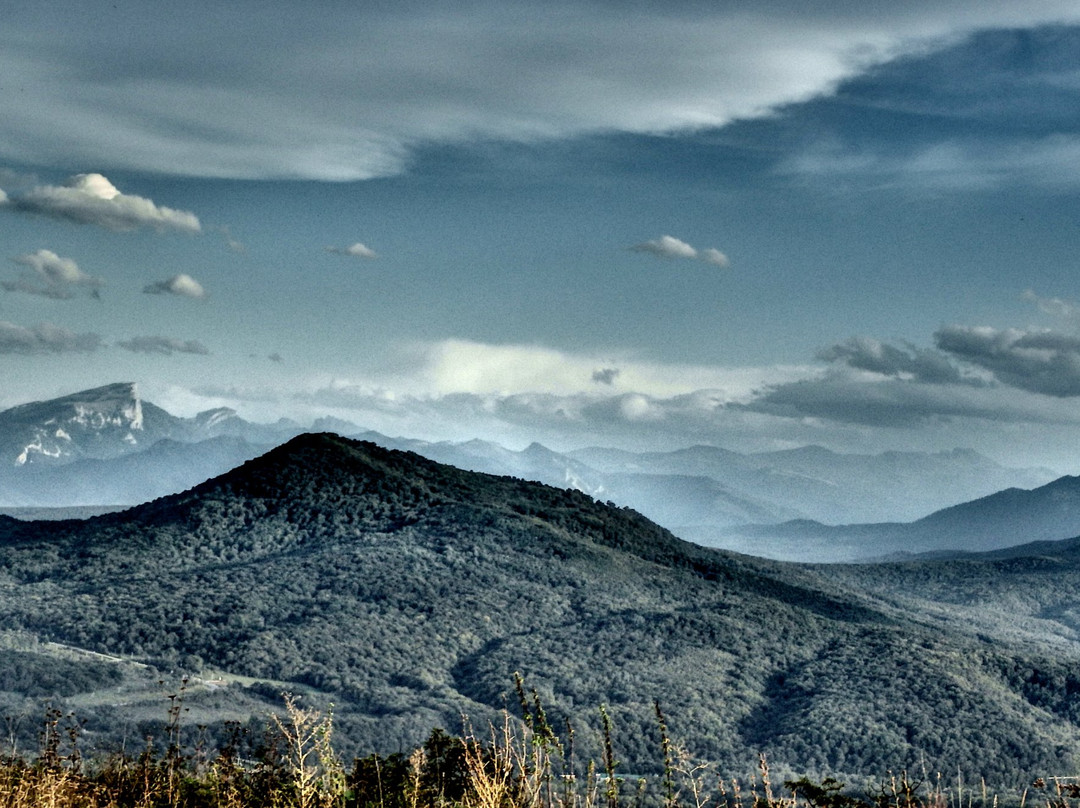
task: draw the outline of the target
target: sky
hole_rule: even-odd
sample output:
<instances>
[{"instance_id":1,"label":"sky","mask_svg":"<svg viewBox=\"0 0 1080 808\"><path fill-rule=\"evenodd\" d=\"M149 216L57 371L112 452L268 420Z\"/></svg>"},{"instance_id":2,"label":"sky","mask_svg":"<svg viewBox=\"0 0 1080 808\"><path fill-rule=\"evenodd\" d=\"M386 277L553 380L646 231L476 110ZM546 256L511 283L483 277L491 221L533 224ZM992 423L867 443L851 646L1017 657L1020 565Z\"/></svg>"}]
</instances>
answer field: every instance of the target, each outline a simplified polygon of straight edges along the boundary
<instances>
[{"instance_id":1,"label":"sky","mask_svg":"<svg viewBox=\"0 0 1080 808\"><path fill-rule=\"evenodd\" d=\"M756 452L815 444L842 452L973 448L1003 463L1080 474L1080 7L1075 2L970 0L876 2L556 0L446 3L246 0L173 4L52 0L8 4L0 45L0 408L120 381L138 382L143 397L181 416L224 405L252 420L338 418L389 434L435 440L491 439L517 449L535 440L560 450L596 445L659 451L703 444Z\"/></svg>"}]
</instances>

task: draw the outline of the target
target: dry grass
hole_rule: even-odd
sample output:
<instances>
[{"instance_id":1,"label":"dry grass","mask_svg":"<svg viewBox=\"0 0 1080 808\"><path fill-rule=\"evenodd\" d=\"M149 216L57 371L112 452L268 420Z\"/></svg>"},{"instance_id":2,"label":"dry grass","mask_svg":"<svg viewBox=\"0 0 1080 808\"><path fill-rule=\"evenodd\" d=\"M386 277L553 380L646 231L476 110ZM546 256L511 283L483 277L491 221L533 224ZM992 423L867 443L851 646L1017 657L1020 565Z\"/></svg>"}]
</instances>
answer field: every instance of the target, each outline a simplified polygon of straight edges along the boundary
<instances>
[{"instance_id":1,"label":"dry grass","mask_svg":"<svg viewBox=\"0 0 1080 808\"><path fill-rule=\"evenodd\" d=\"M942 777L928 782L913 780L906 773L885 776L875 793L852 794L834 780L773 782L766 759L761 756L758 771L742 781L723 779L711 763L693 758L684 747L669 738L663 713L656 704L662 774L637 780L630 788L619 775L611 722L602 711L601 769L591 762L579 768L573 758L573 729L561 740L555 735L535 697L523 722L504 714L502 722L476 734L466 719L461 739L451 739L460 753L456 763L463 787L459 797L431 787L433 761L422 747L401 760L374 757L377 786L347 773L333 749L333 715L302 707L286 694L283 715L272 715L269 727L277 737L260 761L241 760L234 751L223 750L210 760L180 750L179 722L183 689L171 699L164 752L150 743L138 758L116 755L90 766L78 751L78 725L53 712L47 716L40 749L33 760L11 755L0 759L0 808L998 808L998 801L984 790L945 787ZM1080 808L1080 786L1061 777L1049 784L1039 781L1018 803L1023 808Z\"/></svg>"}]
</instances>

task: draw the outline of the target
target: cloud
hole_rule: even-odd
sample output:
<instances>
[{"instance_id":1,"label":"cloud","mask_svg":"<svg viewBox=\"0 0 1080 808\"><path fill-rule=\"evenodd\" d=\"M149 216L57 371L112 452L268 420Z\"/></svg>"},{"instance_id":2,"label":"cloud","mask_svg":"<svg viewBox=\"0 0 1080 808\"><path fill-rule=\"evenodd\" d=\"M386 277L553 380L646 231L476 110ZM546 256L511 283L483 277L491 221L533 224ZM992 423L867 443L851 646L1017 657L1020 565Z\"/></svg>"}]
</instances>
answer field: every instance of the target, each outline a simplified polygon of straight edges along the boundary
<instances>
[{"instance_id":1,"label":"cloud","mask_svg":"<svg viewBox=\"0 0 1080 808\"><path fill-rule=\"evenodd\" d=\"M170 355L176 353L200 355L209 355L210 351L201 343L195 340L182 341L177 339L159 336L140 336L116 343L117 347L135 353L140 353Z\"/></svg>"},{"instance_id":2,"label":"cloud","mask_svg":"<svg viewBox=\"0 0 1080 808\"><path fill-rule=\"evenodd\" d=\"M592 375L592 381L602 385L613 386L620 373L619 369L607 367L594 371Z\"/></svg>"},{"instance_id":3,"label":"cloud","mask_svg":"<svg viewBox=\"0 0 1080 808\"><path fill-rule=\"evenodd\" d=\"M1057 397L1080 397L1080 337L1047 330L996 329L989 327L975 327L953 325L940 328L933 336L938 348L965 362L989 371L1002 383L1022 390Z\"/></svg>"},{"instance_id":4,"label":"cloud","mask_svg":"<svg viewBox=\"0 0 1080 808\"><path fill-rule=\"evenodd\" d=\"M1040 402L1018 396L1003 395L1002 389L987 386L930 384L896 378L869 378L844 370L772 387L746 405L739 405L750 411L798 420L821 419L837 423L890 428L907 428L933 421L956 419L1001 422L1050 422L1069 418L1042 406Z\"/></svg>"},{"instance_id":5,"label":"cloud","mask_svg":"<svg viewBox=\"0 0 1080 808\"><path fill-rule=\"evenodd\" d=\"M217 177L356 180L403 171L415 144L500 139L526 141L601 132L655 133L725 125L833 91L840 82L888 59L983 28L1022 27L1077 20L1080 12L1066 0L948 0L879 5L772 2L628 4L583 0L457 4L451 12L437 4L336 4L332 15L305 7L285 29L270 7L205 2L150 12L132 0L120 0L118 15L141 23L139 42L125 36L126 27L78 15L76 0L59 0L61 11L46 35L39 16L23 10L8 14L0 38L0 71L28 101L6 122L0 157L22 165L53 164L59 155L82 164ZM213 37L190 22L190 7L215 17Z\"/></svg>"},{"instance_id":6,"label":"cloud","mask_svg":"<svg viewBox=\"0 0 1080 808\"><path fill-rule=\"evenodd\" d=\"M56 300L68 300L74 298L74 293L66 287L44 285L31 279L23 277L12 281L0 281L0 286L4 291L29 294Z\"/></svg>"},{"instance_id":7,"label":"cloud","mask_svg":"<svg viewBox=\"0 0 1080 808\"><path fill-rule=\"evenodd\" d=\"M939 384L978 383L977 381L963 377L959 369L942 353L909 345L899 348L868 337L853 337L844 342L836 344L818 353L818 358L828 362L840 362L852 368L888 376L901 377L923 382Z\"/></svg>"},{"instance_id":8,"label":"cloud","mask_svg":"<svg viewBox=\"0 0 1080 808\"><path fill-rule=\"evenodd\" d=\"M664 235L657 239L637 244L630 247L631 251L651 254L663 258L687 258L692 259L697 258L698 254L697 250L687 243L669 235Z\"/></svg>"},{"instance_id":9,"label":"cloud","mask_svg":"<svg viewBox=\"0 0 1080 808\"><path fill-rule=\"evenodd\" d=\"M374 259L378 257L376 252L360 242L356 242L349 246L344 248L334 247L326 247L327 251L335 254L364 259Z\"/></svg>"},{"instance_id":10,"label":"cloud","mask_svg":"<svg viewBox=\"0 0 1080 808\"><path fill-rule=\"evenodd\" d=\"M211 226L211 229L219 233L228 249L237 253L246 253L247 249L245 244L233 237L229 226L219 225L217 226Z\"/></svg>"},{"instance_id":11,"label":"cloud","mask_svg":"<svg viewBox=\"0 0 1080 808\"><path fill-rule=\"evenodd\" d=\"M155 205L153 201L139 196L122 194L104 175L94 173L74 175L62 186L37 186L10 199L9 205L19 211L34 213L82 224L91 224L115 231L127 231L148 227L158 231L173 230L194 233L201 230L199 219L192 213Z\"/></svg>"},{"instance_id":12,"label":"cloud","mask_svg":"<svg viewBox=\"0 0 1080 808\"><path fill-rule=\"evenodd\" d=\"M614 356L572 352L542 346L509 344L497 345L457 339L414 345L388 360L384 375L373 376L388 388L424 395L443 395L460 393L512 395L517 393L596 396L598 385L617 361L619 389L660 397L683 394L707 387L726 400L745 399L762 386L805 376L810 368L781 366L738 368L645 361L632 356Z\"/></svg>"},{"instance_id":13,"label":"cloud","mask_svg":"<svg viewBox=\"0 0 1080 808\"><path fill-rule=\"evenodd\" d=\"M0 206L8 204L10 200L6 192L2 189L0 189Z\"/></svg>"},{"instance_id":14,"label":"cloud","mask_svg":"<svg viewBox=\"0 0 1080 808\"><path fill-rule=\"evenodd\" d=\"M202 285L189 275L182 273L170 278L150 284L144 287L143 292L147 294L169 294L196 299L204 298L206 293Z\"/></svg>"},{"instance_id":15,"label":"cloud","mask_svg":"<svg viewBox=\"0 0 1080 808\"><path fill-rule=\"evenodd\" d=\"M54 299L68 299L74 296L69 287L80 286L88 288L93 294L104 285L104 281L89 275L81 270L73 259L61 257L51 250L40 249L36 252L13 257L12 262L33 269L34 275L29 278L21 278L15 281L0 282L0 287L10 292L22 292Z\"/></svg>"},{"instance_id":16,"label":"cloud","mask_svg":"<svg viewBox=\"0 0 1080 808\"><path fill-rule=\"evenodd\" d=\"M42 323L28 328L16 325L10 322L0 321L0 354L23 354L27 355L71 352L84 353L94 352L102 346L101 336L91 333L78 334L49 323Z\"/></svg>"},{"instance_id":17,"label":"cloud","mask_svg":"<svg viewBox=\"0 0 1080 808\"><path fill-rule=\"evenodd\" d=\"M855 337L819 352L818 358L835 365L827 371L792 381L764 386L751 400L730 404L755 412L792 419L823 419L834 422L879 427L910 427L940 420L981 421L1021 424L1075 423L1079 418L1063 400L1080 396L1080 337L1049 330L1028 330L948 325L933 334L936 350L893 346L868 337Z\"/></svg>"},{"instance_id":18,"label":"cloud","mask_svg":"<svg viewBox=\"0 0 1080 808\"><path fill-rule=\"evenodd\" d=\"M710 248L700 251L683 241L669 235L663 235L656 239L633 245L629 249L634 252L650 254L660 258L669 259L683 258L700 260L718 267L726 267L730 265L728 257L716 248Z\"/></svg>"},{"instance_id":19,"label":"cloud","mask_svg":"<svg viewBox=\"0 0 1080 808\"><path fill-rule=\"evenodd\" d=\"M699 256L700 260L722 268L730 266L730 260L726 255L716 248L708 248L700 252Z\"/></svg>"},{"instance_id":20,"label":"cloud","mask_svg":"<svg viewBox=\"0 0 1080 808\"><path fill-rule=\"evenodd\" d=\"M1074 302L1056 298L1044 298L1039 296L1032 290L1028 289L1023 292L1021 299L1035 304L1043 313L1056 317L1069 320L1076 319L1080 314L1080 306Z\"/></svg>"}]
</instances>

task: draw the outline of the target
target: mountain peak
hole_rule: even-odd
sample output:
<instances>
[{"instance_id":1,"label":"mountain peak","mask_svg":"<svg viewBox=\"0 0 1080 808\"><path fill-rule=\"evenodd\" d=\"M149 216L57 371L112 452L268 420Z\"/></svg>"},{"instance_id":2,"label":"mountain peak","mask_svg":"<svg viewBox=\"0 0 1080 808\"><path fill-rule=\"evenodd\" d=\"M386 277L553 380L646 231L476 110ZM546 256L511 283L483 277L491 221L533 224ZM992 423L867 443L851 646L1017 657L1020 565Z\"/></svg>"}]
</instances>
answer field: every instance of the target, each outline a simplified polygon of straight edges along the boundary
<instances>
[{"instance_id":1,"label":"mountain peak","mask_svg":"<svg viewBox=\"0 0 1080 808\"><path fill-rule=\"evenodd\" d=\"M5 439L0 447L0 457L17 466L47 462L64 462L81 457L109 457L121 454L139 441L137 435L144 429L142 404L136 383L115 383L46 401L23 404L0 413L0 431Z\"/></svg>"}]
</instances>

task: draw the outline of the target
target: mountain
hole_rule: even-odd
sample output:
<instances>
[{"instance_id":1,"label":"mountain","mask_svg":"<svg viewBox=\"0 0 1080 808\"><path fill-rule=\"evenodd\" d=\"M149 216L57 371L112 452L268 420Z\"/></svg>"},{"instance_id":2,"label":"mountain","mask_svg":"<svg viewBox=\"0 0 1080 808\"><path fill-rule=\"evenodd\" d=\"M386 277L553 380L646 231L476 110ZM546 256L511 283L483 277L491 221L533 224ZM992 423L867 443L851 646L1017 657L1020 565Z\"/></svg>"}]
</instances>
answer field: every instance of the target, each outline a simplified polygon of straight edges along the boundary
<instances>
[{"instance_id":1,"label":"mountain","mask_svg":"<svg viewBox=\"0 0 1080 808\"><path fill-rule=\"evenodd\" d=\"M182 419L141 398L135 383L117 383L42 402L34 402L0 412L0 508L50 508L131 505L181 491L232 468L305 430L290 420L266 425L247 422L229 408L216 408Z\"/></svg>"},{"instance_id":2,"label":"mountain","mask_svg":"<svg viewBox=\"0 0 1080 808\"><path fill-rule=\"evenodd\" d=\"M767 526L801 519L807 523L853 515L911 514L913 519L941 506L1020 484L1038 485L1054 478L1049 470L1006 468L968 449L933 454L889 452L878 455L841 455L819 447L757 455L746 455L715 447L700 446L666 453L636 453L613 449L589 449L563 454L535 443L520 452L478 439L462 443L409 440L367 432L351 435L390 448L406 450L468 470L516 476L560 487L571 487L598 498L630 506L684 538L703 544L789 560L843 560L860 554L832 553L828 542L807 545L827 554L817 559L796 542L760 540L761 535L784 536L787 527L771 533Z\"/></svg>"},{"instance_id":3,"label":"mountain","mask_svg":"<svg viewBox=\"0 0 1080 808\"><path fill-rule=\"evenodd\" d=\"M20 466L66 462L86 457L103 458L113 457L128 453L145 433L142 406L134 384L113 384L49 401L25 404L0 412L0 464Z\"/></svg>"},{"instance_id":4,"label":"mountain","mask_svg":"<svg viewBox=\"0 0 1080 808\"><path fill-rule=\"evenodd\" d=\"M941 508L1013 487L1032 487L1050 482L1056 475L1045 469L1016 469L1005 467L969 449L935 453L913 452L887 452L876 455L842 454L815 446L769 453L743 454L715 447L699 446L669 452L635 453L606 449L588 449L572 452L570 456L604 473L667 474L700 476L714 480L734 496L771 503L774 508L827 524L914 520ZM702 524L698 532L707 539L707 525Z\"/></svg>"},{"instance_id":5,"label":"mountain","mask_svg":"<svg viewBox=\"0 0 1080 808\"><path fill-rule=\"evenodd\" d=\"M790 560L850 560L912 548L916 551L967 545L945 530L939 531L937 544L911 540L906 529L849 527L833 529L824 525L916 519L938 508L1010 488L1042 485L1054 476L1040 469L1007 469L967 449L940 453L890 452L879 455L843 455L818 447L748 455L705 445L663 453L635 453L611 449L589 449L560 454L535 442L520 452L481 440L433 443L366 432L340 419L319 419L313 428L329 429L470 470L518 477L578 491L632 508L697 543ZM0 413L0 508L124 507L185 490L307 430L298 423L252 424L228 408L213 409L182 419L141 398L134 383L105 386L50 401L28 404ZM964 531L964 518L949 528Z\"/></svg>"},{"instance_id":6,"label":"mountain","mask_svg":"<svg viewBox=\"0 0 1080 808\"><path fill-rule=\"evenodd\" d=\"M816 573L851 591L859 591L878 608L920 615L920 619L946 630L960 629L995 642L1036 649L1048 654L1068 658L1074 653L1080 636L1080 610L1076 593L1080 590L1080 537L1054 541L1043 540L983 553L965 553L949 559L916 559L877 564L829 565L816 568ZM1080 689L1080 680L1072 670L1067 675L1071 688Z\"/></svg>"},{"instance_id":7,"label":"mountain","mask_svg":"<svg viewBox=\"0 0 1080 808\"><path fill-rule=\"evenodd\" d=\"M944 627L854 589L820 570L738 556L687 543L629 509L605 505L577 491L465 471L372 444L323 434L302 436L184 493L83 521L23 522L0 517L0 637L20 638L19 671L3 674L14 662L0 654L0 682L29 681L26 670L47 671L58 649L86 649L175 680L186 669L205 684L187 699L194 721L211 727L271 708L282 690L304 693L310 704L331 701L346 751L410 749L435 725L457 732L464 713L478 727L515 702L512 673L520 670L557 726L572 720L580 759L599 754L599 705L606 704L616 728L615 743L626 772L657 771L660 762L652 700L662 701L672 733L686 742L689 754L720 762L723 771L745 775L763 750L777 770L874 777L922 763L994 786L1020 786L1035 776L1065 770L1080 752L1080 688L1073 687L1077 645L1059 647L1053 655L972 632L961 622ZM140 734L147 705L114 695L133 685L101 667L55 701L79 705L89 742ZM16 689L0 696L8 713L30 696Z\"/></svg>"},{"instance_id":8,"label":"mountain","mask_svg":"<svg viewBox=\"0 0 1080 808\"><path fill-rule=\"evenodd\" d=\"M28 403L0 412L0 469L43 466L57 466L86 459L108 460L141 451L164 439L190 443L221 437L241 438L256 444L277 444L305 430L300 425L286 420L266 425L248 423L229 408L217 408L202 412L190 418L180 418L142 399L135 383L116 383L41 402Z\"/></svg>"},{"instance_id":9,"label":"mountain","mask_svg":"<svg viewBox=\"0 0 1080 808\"><path fill-rule=\"evenodd\" d=\"M913 522L845 525L833 526L805 520L796 520L781 524L746 526L729 531L727 544L742 551L807 561L851 561L881 559L889 556L931 554L938 556L985 552L1033 542L1057 540L1080 536L1080 477L1066 476L1032 490L1010 488L982 498L943 509Z\"/></svg>"},{"instance_id":10,"label":"mountain","mask_svg":"<svg viewBox=\"0 0 1080 808\"><path fill-rule=\"evenodd\" d=\"M107 459L80 459L61 465L39 464L29 468L0 469L0 500L3 508L67 508L75 506L130 506L185 490L237 466L267 451L274 444L253 444L239 437L222 436L191 443L164 437L143 450Z\"/></svg>"}]
</instances>

